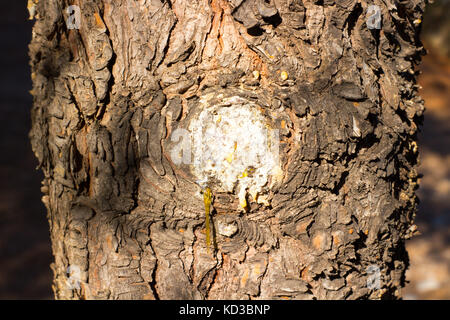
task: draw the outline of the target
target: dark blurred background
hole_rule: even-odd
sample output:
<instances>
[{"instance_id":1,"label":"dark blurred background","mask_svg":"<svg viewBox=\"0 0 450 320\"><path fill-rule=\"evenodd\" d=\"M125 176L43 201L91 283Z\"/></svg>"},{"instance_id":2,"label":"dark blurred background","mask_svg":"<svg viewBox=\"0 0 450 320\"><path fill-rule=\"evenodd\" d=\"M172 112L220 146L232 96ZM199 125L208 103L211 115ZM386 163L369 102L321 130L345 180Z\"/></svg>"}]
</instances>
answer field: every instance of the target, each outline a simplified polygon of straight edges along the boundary
<instances>
[{"instance_id":1,"label":"dark blurred background","mask_svg":"<svg viewBox=\"0 0 450 320\"><path fill-rule=\"evenodd\" d=\"M25 1L2 1L0 5L0 37L1 41L0 60L0 150L3 154L0 158L0 299L53 299L51 287L52 275L49 265L52 261L51 247L45 208L41 202L40 183L43 174L36 170L37 162L32 152L28 137L30 126L30 109L32 104L30 71L28 61L28 44L31 39L32 22L28 20L28 14ZM407 242L411 265L407 273L408 284L403 292L405 299L450 299L450 89L450 0L437 0L428 6L423 24L423 41L429 53L419 68L422 72L418 82L422 85L421 93L426 102L427 110L419 144L421 155L420 172L424 175L419 192L421 202L416 221L421 234Z\"/></svg>"},{"instance_id":2,"label":"dark blurred background","mask_svg":"<svg viewBox=\"0 0 450 320\"><path fill-rule=\"evenodd\" d=\"M31 83L28 53L28 44L31 39L31 29L34 23L28 20L27 1L0 1L0 68L1 72L0 83L0 150L2 154L0 158L0 299L53 299L53 294L51 290L52 274L49 266L52 261L51 247L45 207L41 202L40 182L44 176L35 169L38 163L32 152L28 136L30 128L30 111L32 103L31 91Z\"/></svg>"}]
</instances>

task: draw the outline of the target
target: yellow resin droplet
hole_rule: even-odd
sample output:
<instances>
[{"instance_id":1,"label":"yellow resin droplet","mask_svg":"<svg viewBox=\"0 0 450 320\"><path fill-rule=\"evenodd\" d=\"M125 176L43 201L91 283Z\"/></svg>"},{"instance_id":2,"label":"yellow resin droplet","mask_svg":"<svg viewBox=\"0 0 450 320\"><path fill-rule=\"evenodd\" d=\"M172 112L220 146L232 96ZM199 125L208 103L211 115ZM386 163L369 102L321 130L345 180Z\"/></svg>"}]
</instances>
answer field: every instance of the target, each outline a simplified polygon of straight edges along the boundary
<instances>
[{"instance_id":1,"label":"yellow resin droplet","mask_svg":"<svg viewBox=\"0 0 450 320\"><path fill-rule=\"evenodd\" d=\"M246 208L247 206L247 202L245 198L246 197L240 199L240 205L242 208Z\"/></svg>"},{"instance_id":2,"label":"yellow resin droplet","mask_svg":"<svg viewBox=\"0 0 450 320\"><path fill-rule=\"evenodd\" d=\"M233 159L234 153L236 152L237 146L237 142L234 142L234 147L233 151L229 154L227 155L226 159L228 163L231 163Z\"/></svg>"},{"instance_id":3,"label":"yellow resin droplet","mask_svg":"<svg viewBox=\"0 0 450 320\"><path fill-rule=\"evenodd\" d=\"M203 196L205 208L205 216L206 236L206 243L208 254L210 251L211 242L210 231L210 213L212 198L212 194L211 190L208 186L203 193Z\"/></svg>"},{"instance_id":4,"label":"yellow resin droplet","mask_svg":"<svg viewBox=\"0 0 450 320\"><path fill-rule=\"evenodd\" d=\"M286 71L282 71L281 74L281 78L283 81L288 79L288 73Z\"/></svg>"},{"instance_id":5,"label":"yellow resin droplet","mask_svg":"<svg viewBox=\"0 0 450 320\"><path fill-rule=\"evenodd\" d=\"M246 198L247 192L243 187L239 192L238 194L239 200L239 204L246 212L246 209L248 205Z\"/></svg>"},{"instance_id":6,"label":"yellow resin droplet","mask_svg":"<svg viewBox=\"0 0 450 320\"><path fill-rule=\"evenodd\" d=\"M250 193L250 194L253 199L253 201L258 202L258 193L257 191L253 191L253 189Z\"/></svg>"}]
</instances>

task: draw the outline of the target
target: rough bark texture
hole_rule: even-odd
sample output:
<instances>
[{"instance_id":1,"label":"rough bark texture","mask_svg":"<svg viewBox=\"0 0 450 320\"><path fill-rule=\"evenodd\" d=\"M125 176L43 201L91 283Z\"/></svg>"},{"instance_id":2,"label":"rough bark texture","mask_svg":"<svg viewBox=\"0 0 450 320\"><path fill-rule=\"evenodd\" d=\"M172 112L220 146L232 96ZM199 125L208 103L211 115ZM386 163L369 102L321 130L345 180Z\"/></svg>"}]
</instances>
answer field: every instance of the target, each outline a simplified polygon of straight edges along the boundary
<instances>
[{"instance_id":1,"label":"rough bark texture","mask_svg":"<svg viewBox=\"0 0 450 320\"><path fill-rule=\"evenodd\" d=\"M423 51L418 36L425 1L376 0L372 2L349 0L126 0L40 0L36 7L37 18L30 47L34 101L30 139L45 176L42 191L48 215L55 259L53 264L55 297L61 299L326 299L399 298L409 260L403 242L412 235L418 175L416 133L424 110L415 81L414 67ZM222 99L236 96L259 107L262 114L273 114L272 125L280 130L281 178L265 189L265 205L250 200L246 212L241 212L236 191L224 192L209 183L214 196L212 218L216 250L208 255L205 242L205 214L201 189L189 165L176 165L170 155L170 133L177 128L189 128L190 119L205 107L203 102L220 105ZM368 5L377 4L382 10L382 30L371 30L366 26ZM65 8L72 3L81 7L81 29L67 29ZM376 264L381 270L381 289L367 286L368 267ZM72 268L78 267L80 286L68 285ZM226 225L228 232L219 232Z\"/></svg>"}]
</instances>

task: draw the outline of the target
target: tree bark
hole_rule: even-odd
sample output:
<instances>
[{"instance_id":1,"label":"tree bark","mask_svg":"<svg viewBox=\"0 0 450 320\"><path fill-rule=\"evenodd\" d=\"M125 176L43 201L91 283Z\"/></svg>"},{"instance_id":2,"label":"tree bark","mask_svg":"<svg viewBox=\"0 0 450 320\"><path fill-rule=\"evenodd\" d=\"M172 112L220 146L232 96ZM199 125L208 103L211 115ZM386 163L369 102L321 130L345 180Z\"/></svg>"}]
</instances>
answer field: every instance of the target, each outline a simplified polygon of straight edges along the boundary
<instances>
[{"instance_id":1,"label":"tree bark","mask_svg":"<svg viewBox=\"0 0 450 320\"><path fill-rule=\"evenodd\" d=\"M425 1L287 0L48 0L34 4L36 20L30 50L34 98L30 139L45 176L42 189L48 213L53 252L54 292L57 299L315 299L400 298L409 259L403 242L413 234L417 197L417 132L424 108L417 91L414 68L424 50L418 37ZM195 140L194 131L201 133L214 126L230 134L219 139L205 138L190 150L191 162L176 159L180 141L172 138L175 131L192 133L187 144ZM228 146L230 136L237 137L230 157L222 159L223 172L198 157L222 155L219 143ZM262 152L258 143L263 127L279 135L277 148ZM261 159L238 175L247 156L276 158L279 149L279 161L268 174ZM211 247L206 243L204 191L211 188ZM381 7L381 29L368 28L371 4ZM80 6L79 29L68 29L69 5Z\"/></svg>"}]
</instances>

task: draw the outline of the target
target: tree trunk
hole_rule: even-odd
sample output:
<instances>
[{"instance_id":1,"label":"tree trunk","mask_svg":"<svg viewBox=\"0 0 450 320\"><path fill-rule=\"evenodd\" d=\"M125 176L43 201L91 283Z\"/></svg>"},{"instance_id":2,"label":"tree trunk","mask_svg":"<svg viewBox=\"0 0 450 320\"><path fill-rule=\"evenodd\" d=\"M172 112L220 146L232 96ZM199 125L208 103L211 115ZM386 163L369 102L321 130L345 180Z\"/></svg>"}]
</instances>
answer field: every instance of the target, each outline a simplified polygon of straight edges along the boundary
<instances>
[{"instance_id":1,"label":"tree trunk","mask_svg":"<svg viewBox=\"0 0 450 320\"><path fill-rule=\"evenodd\" d=\"M346 0L49 0L31 4L30 11L36 18L30 50L34 100L30 140L45 176L42 189L47 210L54 257L54 292L57 299L314 299L399 298L409 260L403 242L415 232L413 222L417 201L417 130L425 107L417 92L414 68L423 52L418 35L425 1L373 0L381 11L381 29L377 29L375 12L366 1ZM206 228L205 217L210 199L210 228Z\"/></svg>"}]
</instances>

